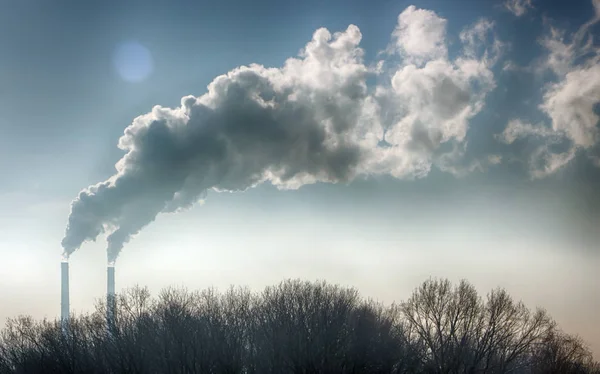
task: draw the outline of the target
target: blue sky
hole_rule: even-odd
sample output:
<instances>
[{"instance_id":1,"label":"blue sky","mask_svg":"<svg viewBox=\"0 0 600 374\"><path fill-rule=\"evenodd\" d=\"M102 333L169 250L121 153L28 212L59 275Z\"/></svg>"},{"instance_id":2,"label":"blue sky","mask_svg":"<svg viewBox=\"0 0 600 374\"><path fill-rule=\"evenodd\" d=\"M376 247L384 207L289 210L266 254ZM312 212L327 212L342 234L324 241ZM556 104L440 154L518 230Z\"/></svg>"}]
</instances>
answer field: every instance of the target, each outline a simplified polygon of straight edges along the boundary
<instances>
[{"instance_id":1,"label":"blue sky","mask_svg":"<svg viewBox=\"0 0 600 374\"><path fill-rule=\"evenodd\" d=\"M594 117L581 101L568 87L580 86L598 114L600 79L593 65L599 49L574 44L572 36L596 15L591 0L567 1L513 1L525 7L524 15L500 1L222 1L218 2L186 1L110 1L100 2L3 0L0 15L0 217L0 250L9 261L0 280L0 305L11 305L1 318L23 312L52 317L58 314L58 264L71 202L81 190L111 177L124 152L116 144L135 117L150 112L155 105L175 109L185 95L203 96L212 79L242 65L257 64L278 69L310 42L316 30L324 26L332 33L345 31L351 23L360 29L364 66L372 69L380 59L386 61L382 70L367 77L369 96L379 87L386 88L391 110L403 107L396 117L416 110L403 104L419 94L408 90L417 74L400 74L410 64L423 74L428 65L418 59L443 61L441 67L455 67L465 55L460 35L485 19L493 22L478 46L473 60L484 61L482 50L494 58L481 63L491 76L471 72L469 84L451 76L474 90L466 108L477 108L465 121L431 119L449 139L430 153L392 155L430 163L431 170L418 178L388 161L383 164L359 164L355 177L283 191L272 186L273 179L243 193L209 192L205 204L177 214L161 214L126 245L118 261L117 289L138 283L157 288L176 283L199 287L245 284L258 288L286 277L319 278L355 286L365 294L389 301L405 298L413 287L431 275L470 279L484 292L500 284L531 305L544 305L562 324L591 341L596 352L600 352L600 332L593 316L600 304L598 288L598 195L597 139L591 139L599 123L582 127L576 121ZM71 258L73 308L84 311L104 292L105 234L93 242L86 242ZM428 40L411 45L414 34L393 38L400 16L411 5L427 13L405 13L408 26L419 14L445 21L443 42L448 54L420 49ZM132 83L118 71L132 64L134 73L143 70L140 60L117 56L120 46L133 44L143 46L151 58L149 74ZM551 29L564 31L563 43L576 55L566 67L551 63L551 57L559 55ZM398 146L402 133L396 123L388 123L388 140ZM597 38L599 28L593 24L585 32ZM459 124L445 134L447 124ZM493 41L502 47L495 52Z\"/></svg>"}]
</instances>

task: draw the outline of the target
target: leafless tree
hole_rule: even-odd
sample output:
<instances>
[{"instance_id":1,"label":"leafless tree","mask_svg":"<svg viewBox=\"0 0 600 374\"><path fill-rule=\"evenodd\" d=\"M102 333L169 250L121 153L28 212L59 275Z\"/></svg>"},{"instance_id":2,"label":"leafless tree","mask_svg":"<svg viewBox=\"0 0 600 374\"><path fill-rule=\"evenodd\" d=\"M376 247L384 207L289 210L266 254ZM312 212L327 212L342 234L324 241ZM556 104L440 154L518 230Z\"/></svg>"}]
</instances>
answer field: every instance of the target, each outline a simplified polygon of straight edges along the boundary
<instances>
[{"instance_id":1,"label":"leafless tree","mask_svg":"<svg viewBox=\"0 0 600 374\"><path fill-rule=\"evenodd\" d=\"M551 329L541 343L533 353L532 360L532 373L539 374L545 373L550 374L569 374L592 373L600 373L600 369L594 361L591 353L583 341L578 337L567 334L557 329Z\"/></svg>"},{"instance_id":2,"label":"leafless tree","mask_svg":"<svg viewBox=\"0 0 600 374\"><path fill-rule=\"evenodd\" d=\"M319 282L287 280L258 294L244 288L232 288L223 293L209 289L195 293L182 288L167 288L154 298L146 288L135 287L122 292L115 298L115 312L111 321L107 321L106 300L98 302L95 311L89 315L73 316L66 325L58 321L37 321L23 316L9 320L0 334L0 373L175 373L242 374L275 373L287 374L330 373L354 374L365 373L508 373L539 374L543 373L598 374L600 369L582 340L561 332L543 310L531 311L498 288L482 299L471 285L464 280L455 286L446 280L428 280L418 287L406 302L389 306L361 299L356 290Z\"/></svg>"},{"instance_id":3,"label":"leafless tree","mask_svg":"<svg viewBox=\"0 0 600 374\"><path fill-rule=\"evenodd\" d=\"M521 303L515 303L504 290L498 289L490 293L485 302L478 296L474 287L464 280L455 287L447 280L428 280L422 284L402 306L402 312L409 326L407 330L411 340L419 342L425 349L420 356L423 371L439 373L503 373L518 370L528 365L527 356L552 325L551 321L543 310L537 310L532 313Z\"/></svg>"}]
</instances>

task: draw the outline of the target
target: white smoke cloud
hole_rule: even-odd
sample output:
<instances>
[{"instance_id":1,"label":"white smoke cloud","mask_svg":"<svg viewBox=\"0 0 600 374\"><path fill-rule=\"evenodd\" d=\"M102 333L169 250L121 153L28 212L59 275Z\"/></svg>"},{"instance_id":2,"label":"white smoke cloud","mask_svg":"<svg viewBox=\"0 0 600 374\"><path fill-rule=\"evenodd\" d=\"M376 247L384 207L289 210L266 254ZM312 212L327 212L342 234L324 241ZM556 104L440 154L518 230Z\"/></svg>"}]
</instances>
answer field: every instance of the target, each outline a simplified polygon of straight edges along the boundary
<instances>
[{"instance_id":1,"label":"white smoke cloud","mask_svg":"<svg viewBox=\"0 0 600 374\"><path fill-rule=\"evenodd\" d=\"M465 164L464 163L467 145L466 141L462 143L455 143L451 152L443 153L435 162L436 167L442 171L449 173L457 177L463 177L476 171L483 172L487 171L490 166L497 165L502 162L502 156L497 154L491 154L483 158L471 160Z\"/></svg>"},{"instance_id":2,"label":"white smoke cloud","mask_svg":"<svg viewBox=\"0 0 600 374\"><path fill-rule=\"evenodd\" d=\"M553 129L558 132L563 132L578 146L585 148L591 147L600 140L597 125L600 118L595 112L595 107L600 101L600 66L596 60L586 65L572 69L557 83L551 85L544 96L544 101L540 108L551 118Z\"/></svg>"},{"instance_id":3,"label":"white smoke cloud","mask_svg":"<svg viewBox=\"0 0 600 374\"><path fill-rule=\"evenodd\" d=\"M447 60L444 21L433 12L410 7L401 14L393 38L402 48L403 62L395 67L390 81L377 87L367 87L368 75L382 73L383 65L378 63L376 69L369 68L363 61L363 51L359 46L362 36L358 27L351 25L343 32L332 34L327 29L319 29L297 58L288 59L282 68L268 68L258 65L240 67L214 79L209 85L207 93L199 97L185 96L178 108L154 107L150 113L138 117L126 129L118 144L127 154L116 164L117 173L108 180L84 189L73 202L65 236L62 243L68 256L83 243L107 232L109 261L114 261L125 243L159 214L188 208L205 197L206 191L242 191L265 182L282 189L295 189L307 184L321 182L334 183L350 181L359 175L387 174L399 178L424 177L435 163L450 171L447 155L442 163L435 161L441 157L437 151L442 143L451 142L456 146L464 142L470 119L482 109L486 95L495 85L487 50L465 54L454 61ZM415 39L426 37L426 47L420 46ZM475 43L474 39L467 42L466 48Z\"/></svg>"},{"instance_id":4,"label":"white smoke cloud","mask_svg":"<svg viewBox=\"0 0 600 374\"><path fill-rule=\"evenodd\" d=\"M362 36L357 27L352 25L344 32L332 35L325 29L317 30L299 58L288 60L282 69L268 69L258 65L239 68L216 78L208 87L208 92L200 97L184 97L179 108L171 109L157 106L149 113L136 118L119 140L119 147L128 153L117 163L117 174L108 180L82 191L73 204L67 232L63 242L66 252L70 253L85 240L93 239L102 232L113 231L108 237L110 258L114 258L128 238L154 219L158 213L188 207L194 204L205 190L241 191L268 180L279 188L296 188L307 183L348 181L355 176L358 168L377 142L377 122L369 118L366 83L367 70L362 61L362 51L358 46Z\"/></svg>"},{"instance_id":5,"label":"white smoke cloud","mask_svg":"<svg viewBox=\"0 0 600 374\"><path fill-rule=\"evenodd\" d=\"M396 48L396 52L403 56L406 62L413 63L419 65L425 61L440 58L446 58L447 54L446 35L446 29L447 21L439 16L433 11L423 9L419 9L412 5L402 12L398 17L398 23L392 35L393 42Z\"/></svg>"},{"instance_id":6,"label":"white smoke cloud","mask_svg":"<svg viewBox=\"0 0 600 374\"><path fill-rule=\"evenodd\" d=\"M567 139L564 132L558 131L544 125L543 123L535 125L529 123L525 123L518 119L515 119L510 121L505 129L501 134L497 135L498 139L507 144L511 144L519 140L533 138L537 138L542 144L535 149L528 160L529 172L532 179L539 179L544 178L556 172L566 165L575 157L576 151L575 147L569 146L567 150L560 152L556 152L552 150L552 146L560 145L563 141Z\"/></svg>"},{"instance_id":7,"label":"white smoke cloud","mask_svg":"<svg viewBox=\"0 0 600 374\"><path fill-rule=\"evenodd\" d=\"M460 33L459 37L463 44L463 52L465 56L474 59L481 59L488 66L493 66L508 49L508 45L496 37L495 32L495 23L484 18L479 20L471 27L466 28Z\"/></svg>"},{"instance_id":8,"label":"white smoke cloud","mask_svg":"<svg viewBox=\"0 0 600 374\"><path fill-rule=\"evenodd\" d=\"M406 157L410 155L410 170L414 175L425 176L434 164L444 171L463 176L464 171L458 171L458 155L464 156L464 152L447 155L436 155L442 143L452 142L455 147L464 141L471 119L484 108L486 96L496 85L491 69L502 51L493 31L494 24L484 19L462 30L463 53L454 60L447 59L445 33L446 21L432 12L409 7L400 15L394 37L403 42L400 52L404 58L402 62L393 72L390 87L380 87L374 96L382 105L382 122L385 129L385 141L396 146L386 150L387 159L383 161L396 177L404 177ZM456 161L456 166L450 167L449 160ZM406 47L419 44L424 46L419 48ZM405 165L399 170L392 165ZM437 156L441 161L433 160Z\"/></svg>"},{"instance_id":9,"label":"white smoke cloud","mask_svg":"<svg viewBox=\"0 0 600 374\"><path fill-rule=\"evenodd\" d=\"M526 14L529 10L533 8L532 0L506 0L504 3L504 7L509 11L515 15L515 16L520 17Z\"/></svg>"},{"instance_id":10,"label":"white smoke cloud","mask_svg":"<svg viewBox=\"0 0 600 374\"><path fill-rule=\"evenodd\" d=\"M530 157L531 176L535 178L542 178L552 174L573 160L578 150L589 150L600 142L598 126L600 118L596 112L596 107L600 102L600 49L594 43L590 29L600 21L600 0L592 0L595 11L594 17L583 25L566 41L566 32L552 27L549 34L540 40L549 53L542 66L543 69L550 71L555 75L556 81L546 85L540 110L546 114L550 120L550 126L525 124L520 120L514 120L509 123L500 138L507 143L512 143L515 139L531 136L536 136L545 139L546 143L541 145ZM571 149L558 153L553 153L549 146L562 140L571 142Z\"/></svg>"},{"instance_id":11,"label":"white smoke cloud","mask_svg":"<svg viewBox=\"0 0 600 374\"><path fill-rule=\"evenodd\" d=\"M398 144L404 144L414 147L423 147L429 149L435 149L440 143L445 142L453 138L459 141L464 139L468 126L468 122L482 107L485 94L494 87L493 75L489 69L478 61L472 60L460 60L455 63L445 60L430 61L422 68L412 65L404 66L395 73L392 79L392 86L389 92L395 102L394 109L398 110L398 115L402 115L401 120L394 124L386 134L386 140ZM473 82L479 82L480 90L476 89Z\"/></svg>"},{"instance_id":12,"label":"white smoke cloud","mask_svg":"<svg viewBox=\"0 0 600 374\"><path fill-rule=\"evenodd\" d=\"M529 163L531 178L534 179L541 179L553 174L565 166L575 157L576 151L575 147L571 147L565 151L557 153L550 150L551 143L537 148L530 159Z\"/></svg>"},{"instance_id":13,"label":"white smoke cloud","mask_svg":"<svg viewBox=\"0 0 600 374\"><path fill-rule=\"evenodd\" d=\"M542 44L548 49L549 53L546 67L554 72L558 79L556 83L549 85L544 95L544 101L540 107L551 119L553 129L558 132L563 132L579 147L588 148L598 142L598 133L597 124L600 119L594 110L594 106L600 102L600 49L594 43L590 29L600 21L600 0L593 0L595 15L592 19L583 25L579 29L572 37L570 43L565 42L564 32L552 28L550 35L542 40Z\"/></svg>"},{"instance_id":14,"label":"white smoke cloud","mask_svg":"<svg viewBox=\"0 0 600 374\"><path fill-rule=\"evenodd\" d=\"M512 144L517 140L531 136L535 136L541 138L546 138L550 137L559 138L563 135L558 133L552 129L544 126L543 124L535 125L523 122L519 119L512 119L508 124L502 133L496 137L507 144Z\"/></svg>"}]
</instances>

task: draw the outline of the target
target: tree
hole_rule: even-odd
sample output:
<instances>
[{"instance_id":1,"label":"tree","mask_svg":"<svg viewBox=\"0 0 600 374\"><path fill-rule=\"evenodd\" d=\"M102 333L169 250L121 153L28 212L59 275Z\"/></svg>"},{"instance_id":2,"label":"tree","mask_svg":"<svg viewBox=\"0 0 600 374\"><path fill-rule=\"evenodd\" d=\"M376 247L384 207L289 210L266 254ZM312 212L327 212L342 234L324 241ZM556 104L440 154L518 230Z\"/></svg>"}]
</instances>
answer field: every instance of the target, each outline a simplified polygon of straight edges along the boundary
<instances>
[{"instance_id":1,"label":"tree","mask_svg":"<svg viewBox=\"0 0 600 374\"><path fill-rule=\"evenodd\" d=\"M0 373L161 373L256 374L263 373L302 374L315 373L368 374L448 373L599 374L600 368L581 339L561 332L542 309L531 311L520 302L515 302L503 289L495 289L483 300L468 282L462 281L454 287L448 280L429 280L417 288L408 300L398 305L385 306L380 303L361 299L356 290L320 282L286 281L256 294L245 288L232 288L223 293L214 290L192 291L182 288L167 288L154 298L146 288L135 287L123 292L116 297L114 320L107 324L105 301L99 302L94 312L88 315L73 316L65 326L59 321L39 321L23 316L9 320L0 334Z\"/></svg>"},{"instance_id":2,"label":"tree","mask_svg":"<svg viewBox=\"0 0 600 374\"><path fill-rule=\"evenodd\" d=\"M515 303L504 290L498 289L488 295L486 302L483 302L472 285L463 280L455 287L447 280L428 280L421 285L406 302L402 304L401 309L408 324L407 332L410 340L423 347L423 351L417 354L421 358L422 369L427 372L442 373L485 373L506 372L518 369L527 364L525 358L553 324L543 310L537 310L532 313L521 303Z\"/></svg>"},{"instance_id":3,"label":"tree","mask_svg":"<svg viewBox=\"0 0 600 374\"><path fill-rule=\"evenodd\" d=\"M582 340L578 337L567 334L557 329L551 329L543 339L541 343L533 353L532 360L532 370L534 374L540 374L544 373L551 374L570 374L593 373L600 373L600 368L593 362L593 358L591 353Z\"/></svg>"}]
</instances>

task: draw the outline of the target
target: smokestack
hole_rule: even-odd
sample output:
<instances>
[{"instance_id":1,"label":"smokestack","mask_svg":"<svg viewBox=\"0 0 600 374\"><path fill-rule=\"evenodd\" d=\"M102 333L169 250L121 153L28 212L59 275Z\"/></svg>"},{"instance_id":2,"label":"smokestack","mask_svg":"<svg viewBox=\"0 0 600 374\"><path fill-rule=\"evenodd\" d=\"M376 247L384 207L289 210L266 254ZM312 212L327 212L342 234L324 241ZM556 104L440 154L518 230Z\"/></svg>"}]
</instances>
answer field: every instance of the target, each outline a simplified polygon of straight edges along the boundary
<instances>
[{"instance_id":1,"label":"smokestack","mask_svg":"<svg viewBox=\"0 0 600 374\"><path fill-rule=\"evenodd\" d=\"M115 272L114 263L109 263L107 267L107 321L110 326L114 321L114 317L116 305L115 300Z\"/></svg>"},{"instance_id":2,"label":"smokestack","mask_svg":"<svg viewBox=\"0 0 600 374\"><path fill-rule=\"evenodd\" d=\"M64 323L68 321L69 317L70 304L69 297L69 265L67 260L63 260L61 264L61 321Z\"/></svg>"}]
</instances>

